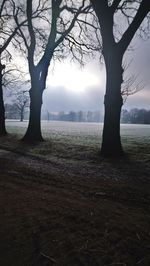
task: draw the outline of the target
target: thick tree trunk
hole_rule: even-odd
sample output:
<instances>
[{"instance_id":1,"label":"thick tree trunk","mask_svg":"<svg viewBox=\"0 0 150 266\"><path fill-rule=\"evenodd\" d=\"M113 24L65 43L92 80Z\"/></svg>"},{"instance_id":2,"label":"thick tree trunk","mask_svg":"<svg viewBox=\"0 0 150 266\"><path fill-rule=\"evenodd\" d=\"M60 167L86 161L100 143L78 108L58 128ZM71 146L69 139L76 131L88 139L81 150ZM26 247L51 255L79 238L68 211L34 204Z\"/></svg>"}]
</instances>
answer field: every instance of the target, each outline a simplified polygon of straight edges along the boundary
<instances>
[{"instance_id":1,"label":"thick tree trunk","mask_svg":"<svg viewBox=\"0 0 150 266\"><path fill-rule=\"evenodd\" d=\"M41 131L41 116L42 98L42 94L43 90L41 88L33 87L33 85L30 91L30 111L29 122L27 130L25 134L25 135L22 140L25 141L30 142L39 141L37 142L43 141L43 139Z\"/></svg>"},{"instance_id":2,"label":"thick tree trunk","mask_svg":"<svg viewBox=\"0 0 150 266\"><path fill-rule=\"evenodd\" d=\"M121 110L123 102L121 94L122 74L123 70L122 69L121 60L117 60L117 57L113 57L108 61L106 61L106 70L107 74L106 89L106 93L104 103L105 109L104 124L102 142L101 150L101 154L105 156L118 156L123 155L123 151L121 143L120 130L120 120Z\"/></svg>"},{"instance_id":3,"label":"thick tree trunk","mask_svg":"<svg viewBox=\"0 0 150 266\"><path fill-rule=\"evenodd\" d=\"M4 64L3 66L0 62L0 136L5 136L7 133L5 123L5 110L3 96L2 80L2 72L4 68Z\"/></svg>"}]
</instances>

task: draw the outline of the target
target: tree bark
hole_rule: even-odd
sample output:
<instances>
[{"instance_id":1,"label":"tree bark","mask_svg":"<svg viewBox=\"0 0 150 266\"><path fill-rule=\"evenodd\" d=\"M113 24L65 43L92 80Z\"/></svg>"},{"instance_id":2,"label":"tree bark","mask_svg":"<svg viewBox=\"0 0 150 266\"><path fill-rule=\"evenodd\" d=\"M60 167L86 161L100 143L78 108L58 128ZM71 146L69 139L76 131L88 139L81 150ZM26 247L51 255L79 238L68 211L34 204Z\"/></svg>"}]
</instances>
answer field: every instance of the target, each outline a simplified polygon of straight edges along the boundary
<instances>
[{"instance_id":1,"label":"tree bark","mask_svg":"<svg viewBox=\"0 0 150 266\"><path fill-rule=\"evenodd\" d=\"M5 110L3 96L2 80L2 72L5 67L5 66L0 63L0 136L4 136L8 134L7 133L5 123Z\"/></svg>"},{"instance_id":2,"label":"tree bark","mask_svg":"<svg viewBox=\"0 0 150 266\"><path fill-rule=\"evenodd\" d=\"M42 98L43 90L39 87L35 87L35 85L31 84L33 85L31 89L30 90L30 111L29 122L27 130L22 140L25 141L30 142L34 142L39 141L37 142L43 141L43 139L41 131L41 116Z\"/></svg>"},{"instance_id":3,"label":"tree bark","mask_svg":"<svg viewBox=\"0 0 150 266\"><path fill-rule=\"evenodd\" d=\"M106 85L106 93L104 102L105 110L104 123L103 134L102 139L101 154L105 156L118 156L123 155L123 149L121 144L120 129L120 120L121 110L123 102L121 94L122 75L123 71L122 66L122 61L121 57L116 54L116 56L113 51L107 60L105 56L105 59L107 76Z\"/></svg>"}]
</instances>

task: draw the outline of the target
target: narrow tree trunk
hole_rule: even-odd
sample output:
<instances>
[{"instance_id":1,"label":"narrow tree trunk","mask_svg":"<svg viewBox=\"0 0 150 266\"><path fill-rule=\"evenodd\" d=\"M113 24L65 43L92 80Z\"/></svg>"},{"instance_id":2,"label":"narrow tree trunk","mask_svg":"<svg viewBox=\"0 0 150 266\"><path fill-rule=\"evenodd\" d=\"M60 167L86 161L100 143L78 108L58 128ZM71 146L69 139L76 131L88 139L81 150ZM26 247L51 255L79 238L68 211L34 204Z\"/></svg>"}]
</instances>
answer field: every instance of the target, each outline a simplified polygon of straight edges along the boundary
<instances>
[{"instance_id":1,"label":"narrow tree trunk","mask_svg":"<svg viewBox=\"0 0 150 266\"><path fill-rule=\"evenodd\" d=\"M22 107L20 113L20 122L23 122L24 118L24 107Z\"/></svg>"},{"instance_id":2,"label":"narrow tree trunk","mask_svg":"<svg viewBox=\"0 0 150 266\"><path fill-rule=\"evenodd\" d=\"M27 130L24 137L23 136L23 141L33 142L36 141L43 141L43 139L41 131L41 116L42 98L42 94L43 90L32 86L31 90L30 91L30 111L29 122Z\"/></svg>"},{"instance_id":3,"label":"narrow tree trunk","mask_svg":"<svg viewBox=\"0 0 150 266\"><path fill-rule=\"evenodd\" d=\"M2 80L2 72L4 68L4 64L3 66L0 62L0 136L5 136L7 133L5 123L5 110L3 96Z\"/></svg>"},{"instance_id":4,"label":"narrow tree trunk","mask_svg":"<svg viewBox=\"0 0 150 266\"><path fill-rule=\"evenodd\" d=\"M101 154L105 156L119 156L123 154L123 151L121 143L120 130L120 120L121 110L123 102L121 94L122 75L123 69L122 71L121 60L116 60L117 57L110 60L109 59L109 63L106 62L107 81L106 82L106 93L104 103L105 109L104 124L102 142L101 150Z\"/></svg>"}]
</instances>

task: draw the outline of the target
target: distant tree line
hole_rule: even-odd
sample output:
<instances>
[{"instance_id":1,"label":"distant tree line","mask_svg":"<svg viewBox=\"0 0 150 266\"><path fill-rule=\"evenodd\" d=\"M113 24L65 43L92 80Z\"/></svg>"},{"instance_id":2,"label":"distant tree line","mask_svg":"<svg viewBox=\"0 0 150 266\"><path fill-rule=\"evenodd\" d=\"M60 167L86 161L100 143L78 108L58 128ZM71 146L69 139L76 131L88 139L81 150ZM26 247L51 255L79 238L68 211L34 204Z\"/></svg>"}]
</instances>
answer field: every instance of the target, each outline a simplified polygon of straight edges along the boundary
<instances>
[{"instance_id":1,"label":"distant tree line","mask_svg":"<svg viewBox=\"0 0 150 266\"><path fill-rule=\"evenodd\" d=\"M57 113L48 112L44 111L46 112L42 112L42 119L49 121L51 120L60 121L65 121L82 122L101 122L103 121L103 117L100 112L101 111L79 111L75 112L75 111L66 112L62 111Z\"/></svg>"},{"instance_id":2,"label":"distant tree line","mask_svg":"<svg viewBox=\"0 0 150 266\"><path fill-rule=\"evenodd\" d=\"M121 118L121 123L142 124L150 124L150 110L134 108L130 110L123 109L122 111Z\"/></svg>"},{"instance_id":3,"label":"distant tree line","mask_svg":"<svg viewBox=\"0 0 150 266\"><path fill-rule=\"evenodd\" d=\"M72 111L66 112L62 111L58 112L50 112L46 110L42 110L41 118L42 120L51 121L64 121L83 122L102 122L103 120L103 115L99 112L101 111L76 111L78 112ZM23 100L19 105L17 102L6 104L5 105L5 109L6 119L16 119L21 121L30 119L29 118L29 106L24 104Z\"/></svg>"},{"instance_id":4,"label":"distant tree line","mask_svg":"<svg viewBox=\"0 0 150 266\"><path fill-rule=\"evenodd\" d=\"M42 110L41 120L52 121L62 121L83 122L103 122L104 118L104 114L99 111L71 111L67 112L63 111L57 112L50 112L46 110ZM133 108L129 110L123 108L121 115L121 123L134 124L150 124L150 110L144 109ZM29 107L28 102L23 101L17 102L17 101L10 104L5 104L6 115L6 119L16 119L21 121L30 119L29 118Z\"/></svg>"}]
</instances>

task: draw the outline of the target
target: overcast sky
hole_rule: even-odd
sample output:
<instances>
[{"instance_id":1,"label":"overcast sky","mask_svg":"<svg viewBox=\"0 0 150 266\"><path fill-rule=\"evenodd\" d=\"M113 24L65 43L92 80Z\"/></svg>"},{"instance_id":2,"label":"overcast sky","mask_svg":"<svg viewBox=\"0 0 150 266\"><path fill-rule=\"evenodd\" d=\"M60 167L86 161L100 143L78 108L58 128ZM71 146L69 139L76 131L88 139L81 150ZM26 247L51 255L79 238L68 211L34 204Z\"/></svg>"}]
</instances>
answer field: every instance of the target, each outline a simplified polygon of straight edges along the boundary
<instances>
[{"instance_id":1,"label":"overcast sky","mask_svg":"<svg viewBox=\"0 0 150 266\"><path fill-rule=\"evenodd\" d=\"M49 71L47 82L47 88L44 92L43 99L43 109L53 112L66 111L66 112L72 110L77 111L81 110L86 111L91 110L99 110L103 113L103 102L105 90L105 69L104 65L100 64L98 58L94 60L90 60L83 69L79 65L71 63L67 59L62 62L55 62L55 65L50 66ZM134 50L127 53L124 61L126 65L131 61L130 67L127 69L129 78L133 74L138 77L137 82L141 82L144 86L144 88L136 94L129 96L123 107L128 109L135 108L143 108L150 109L150 41L144 42L146 41L136 40L134 43ZM16 59L17 63L23 70L27 71L28 67L27 60L23 60L21 56L16 54Z\"/></svg>"},{"instance_id":2,"label":"overcast sky","mask_svg":"<svg viewBox=\"0 0 150 266\"><path fill-rule=\"evenodd\" d=\"M105 91L105 69L104 65L101 65L98 59L93 60L89 60L83 69L79 65L70 63L68 58L62 62L55 62L55 66L49 66L49 73L47 81L47 88L44 92L43 99L43 108L52 112L64 111L68 111L72 110L76 111L83 110L85 111L90 110L98 110L103 111L103 102ZM135 94L131 96L129 96L123 108L131 109L136 107L150 109L150 41L143 41L136 36L132 42L133 50L126 53L125 60L125 65L128 65L129 62L132 62L127 70L128 76L129 78L133 75L137 76L137 83L141 83L142 90ZM28 72L28 65L27 60L23 60L22 56L20 56L19 52L15 51L15 63L24 71ZM121 20L119 14L118 19L119 30L126 24ZM14 51L14 49L10 44L10 48Z\"/></svg>"},{"instance_id":3,"label":"overcast sky","mask_svg":"<svg viewBox=\"0 0 150 266\"><path fill-rule=\"evenodd\" d=\"M99 110L103 111L103 100L105 89L105 70L104 65L100 65L99 61L95 59L95 60L88 62L86 66L82 70L78 65L71 63L67 60L61 63L60 62L56 63L54 68L50 68L47 84L47 88L44 93L43 100L43 108L47 110L56 112L62 110L66 111L75 110L75 111L82 110L86 111L89 110ZM130 109L135 107L140 108L145 108L150 109L150 41L146 42L142 41L138 41L134 47L134 51L130 51L127 55L125 60L125 64L128 64L129 61L132 61L128 70L128 76L132 75L133 72L137 78L137 83L141 82L143 84L144 88L136 94L129 96L125 103L124 108Z\"/></svg>"}]
</instances>

